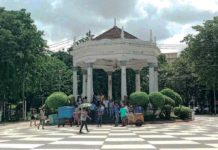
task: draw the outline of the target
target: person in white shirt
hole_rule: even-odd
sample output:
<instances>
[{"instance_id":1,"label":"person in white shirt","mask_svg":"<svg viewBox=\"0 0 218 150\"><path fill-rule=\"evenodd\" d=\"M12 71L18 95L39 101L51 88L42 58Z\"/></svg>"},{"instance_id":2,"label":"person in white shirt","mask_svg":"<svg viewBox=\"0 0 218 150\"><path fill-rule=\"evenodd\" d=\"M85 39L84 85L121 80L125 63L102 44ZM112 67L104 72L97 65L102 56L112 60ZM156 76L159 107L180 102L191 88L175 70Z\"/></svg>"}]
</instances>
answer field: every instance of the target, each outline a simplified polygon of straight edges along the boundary
<instances>
[{"instance_id":1,"label":"person in white shirt","mask_svg":"<svg viewBox=\"0 0 218 150\"><path fill-rule=\"evenodd\" d=\"M81 125L79 133L82 133L83 126L85 125L85 127L88 133L89 131L87 125L87 119L88 117L91 121L91 119L88 115L88 111L85 109L83 110L82 110L80 114L82 115L80 115Z\"/></svg>"}]
</instances>

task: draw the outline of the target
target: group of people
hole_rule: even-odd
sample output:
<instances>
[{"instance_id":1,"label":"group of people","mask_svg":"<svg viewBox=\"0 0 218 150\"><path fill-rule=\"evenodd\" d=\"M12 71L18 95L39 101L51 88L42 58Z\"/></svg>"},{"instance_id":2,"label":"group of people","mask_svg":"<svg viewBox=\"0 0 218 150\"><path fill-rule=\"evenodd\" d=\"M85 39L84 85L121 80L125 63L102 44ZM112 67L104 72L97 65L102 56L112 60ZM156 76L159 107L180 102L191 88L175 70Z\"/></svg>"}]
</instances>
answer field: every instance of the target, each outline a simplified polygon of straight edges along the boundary
<instances>
[{"instance_id":1,"label":"group of people","mask_svg":"<svg viewBox=\"0 0 218 150\"><path fill-rule=\"evenodd\" d=\"M87 123L87 119L90 119L91 122L96 123L98 127L101 127L104 116L105 118L114 120L114 125L118 127L120 120L122 124L122 126L124 126L130 123L128 120L128 116L134 115L132 114L135 113L142 113L142 107L140 106L136 106L135 108L131 105L127 105L125 102L121 101L115 101L107 99L103 96L94 96L90 107L83 110L79 109L81 108L76 108L76 110L74 113L74 120L78 127L81 123L80 134L82 131L84 124L88 132ZM78 98L75 105L76 105L76 107L85 102L86 98L82 99L83 98L79 97Z\"/></svg>"},{"instance_id":2,"label":"group of people","mask_svg":"<svg viewBox=\"0 0 218 150\"><path fill-rule=\"evenodd\" d=\"M100 96L93 96L93 100L90 107L84 109L79 107L82 103L86 103L87 102L87 98L86 97L82 98L83 97L79 96L73 105L74 105L75 109L75 111L73 115L74 123L78 126L80 126L80 130L79 133L83 133L82 132L84 125L88 133L89 132L87 124L88 118L92 123L96 123L98 127L102 127L102 122L104 117L108 119L114 120L114 126L118 126L121 121L122 126L124 126L130 123L127 117L133 115L133 113L142 113L142 107L140 106L136 106L135 109L132 105L128 105L123 101L119 101L115 100L115 101L107 99L103 96L102 95ZM39 118L40 120L38 124L36 124L37 113L38 112L34 109L31 110L31 117L30 126L32 126L32 122L34 122L34 125L38 127L39 130L40 126L44 129L45 121L46 117L45 112L45 108L41 106L40 111Z\"/></svg>"},{"instance_id":3,"label":"group of people","mask_svg":"<svg viewBox=\"0 0 218 150\"><path fill-rule=\"evenodd\" d=\"M30 117L30 127L32 127L32 122L34 122L34 126L37 126L38 130L39 129L41 125L42 129L44 129L46 117L45 112L45 108L44 107L40 107L39 110L40 110L39 117L39 123L38 124L36 123L37 119L37 113L36 109L32 108L30 114L31 112Z\"/></svg>"}]
</instances>

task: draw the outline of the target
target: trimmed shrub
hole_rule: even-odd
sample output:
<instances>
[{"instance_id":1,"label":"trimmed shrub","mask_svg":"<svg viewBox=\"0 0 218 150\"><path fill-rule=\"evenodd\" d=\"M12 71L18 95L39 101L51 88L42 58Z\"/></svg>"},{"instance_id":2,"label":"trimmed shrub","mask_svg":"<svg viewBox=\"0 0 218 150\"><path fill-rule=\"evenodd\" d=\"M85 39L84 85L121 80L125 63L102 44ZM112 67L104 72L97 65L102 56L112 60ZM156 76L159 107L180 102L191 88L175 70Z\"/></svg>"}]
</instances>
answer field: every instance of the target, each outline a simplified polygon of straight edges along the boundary
<instances>
[{"instance_id":1,"label":"trimmed shrub","mask_svg":"<svg viewBox=\"0 0 218 150\"><path fill-rule=\"evenodd\" d=\"M186 119L190 119L192 111L189 107L182 106L180 112L180 118L184 120Z\"/></svg>"},{"instance_id":2,"label":"trimmed shrub","mask_svg":"<svg viewBox=\"0 0 218 150\"><path fill-rule=\"evenodd\" d=\"M174 110L174 114L184 120L186 119L190 119L192 111L189 107L182 106L180 107L175 107Z\"/></svg>"},{"instance_id":3,"label":"trimmed shrub","mask_svg":"<svg viewBox=\"0 0 218 150\"><path fill-rule=\"evenodd\" d=\"M175 96L175 99L174 99L177 105L177 106L183 103L183 101L181 97L178 93L174 92Z\"/></svg>"},{"instance_id":4,"label":"trimmed shrub","mask_svg":"<svg viewBox=\"0 0 218 150\"><path fill-rule=\"evenodd\" d=\"M146 106L149 102L149 97L147 93L143 92L135 92L131 94L130 97L129 101L128 102L133 105L137 105L145 107L143 106Z\"/></svg>"},{"instance_id":5,"label":"trimmed shrub","mask_svg":"<svg viewBox=\"0 0 218 150\"><path fill-rule=\"evenodd\" d=\"M167 96L174 100L175 94L175 93L172 89L166 88L160 91L162 94Z\"/></svg>"},{"instance_id":6,"label":"trimmed shrub","mask_svg":"<svg viewBox=\"0 0 218 150\"><path fill-rule=\"evenodd\" d=\"M70 105L74 105L75 104L75 100L74 95L72 95L72 94L68 96L68 100Z\"/></svg>"},{"instance_id":7,"label":"trimmed shrub","mask_svg":"<svg viewBox=\"0 0 218 150\"><path fill-rule=\"evenodd\" d=\"M179 117L180 115L180 109L182 108L178 107L175 107L174 110L174 114Z\"/></svg>"},{"instance_id":8,"label":"trimmed shrub","mask_svg":"<svg viewBox=\"0 0 218 150\"><path fill-rule=\"evenodd\" d=\"M49 108L53 109L57 109L59 107L69 104L68 99L68 97L65 93L61 92L55 92L53 93L46 99L45 103Z\"/></svg>"},{"instance_id":9,"label":"trimmed shrub","mask_svg":"<svg viewBox=\"0 0 218 150\"><path fill-rule=\"evenodd\" d=\"M182 99L180 95L172 90L172 89L167 88L162 90L161 91L162 94L167 96L174 100L175 102L175 106L178 106L182 103Z\"/></svg>"},{"instance_id":10,"label":"trimmed shrub","mask_svg":"<svg viewBox=\"0 0 218 150\"><path fill-rule=\"evenodd\" d=\"M165 100L165 105L169 105L173 107L175 106L175 101L171 98L165 95L163 95Z\"/></svg>"},{"instance_id":11,"label":"trimmed shrub","mask_svg":"<svg viewBox=\"0 0 218 150\"><path fill-rule=\"evenodd\" d=\"M154 109L158 109L158 108L162 109L163 105L164 107L165 101L164 96L159 92L156 92L149 94L149 99Z\"/></svg>"}]
</instances>

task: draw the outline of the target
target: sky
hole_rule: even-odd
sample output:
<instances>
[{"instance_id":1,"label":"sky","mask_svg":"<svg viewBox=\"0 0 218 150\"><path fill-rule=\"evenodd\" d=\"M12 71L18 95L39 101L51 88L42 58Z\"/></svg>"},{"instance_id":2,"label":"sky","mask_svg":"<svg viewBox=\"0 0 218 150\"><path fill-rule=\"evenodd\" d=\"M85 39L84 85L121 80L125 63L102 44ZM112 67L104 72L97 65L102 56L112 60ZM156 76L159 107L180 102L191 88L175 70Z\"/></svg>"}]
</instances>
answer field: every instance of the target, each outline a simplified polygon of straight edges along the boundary
<instances>
[{"instance_id":1,"label":"sky","mask_svg":"<svg viewBox=\"0 0 218 150\"><path fill-rule=\"evenodd\" d=\"M78 39L85 36L85 35L90 29L93 35L98 35L114 26L114 18L116 18L116 23L118 27L124 27L124 30L143 40L149 40L149 30L152 29L153 35L157 37L157 42L162 52L177 52L186 46L181 42L186 34L195 34L195 30L192 30L192 26L202 24L205 20L209 20L218 14L218 0L0 0L0 7L4 7L8 10L18 10L23 8L30 12L39 30L44 30L44 37L54 52L70 45L75 37Z\"/></svg>"}]
</instances>

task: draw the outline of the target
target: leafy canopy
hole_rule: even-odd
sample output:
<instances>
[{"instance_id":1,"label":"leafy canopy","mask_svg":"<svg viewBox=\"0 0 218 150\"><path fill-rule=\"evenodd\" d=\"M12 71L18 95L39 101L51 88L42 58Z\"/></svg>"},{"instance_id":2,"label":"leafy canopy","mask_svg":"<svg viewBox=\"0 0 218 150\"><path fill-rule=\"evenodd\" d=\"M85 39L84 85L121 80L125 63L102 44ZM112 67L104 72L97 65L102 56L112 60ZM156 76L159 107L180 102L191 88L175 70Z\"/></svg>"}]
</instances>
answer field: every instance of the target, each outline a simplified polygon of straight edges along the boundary
<instances>
[{"instance_id":1,"label":"leafy canopy","mask_svg":"<svg viewBox=\"0 0 218 150\"><path fill-rule=\"evenodd\" d=\"M189 62L201 81L206 84L210 86L214 84L218 83L218 50L217 52L218 46L218 17L214 17L213 20L208 20L203 23L203 25L198 25L193 27L193 29L197 31L199 33L196 35L189 35L184 38L184 40L188 46L185 50L188 55L187 56Z\"/></svg>"}]
</instances>

